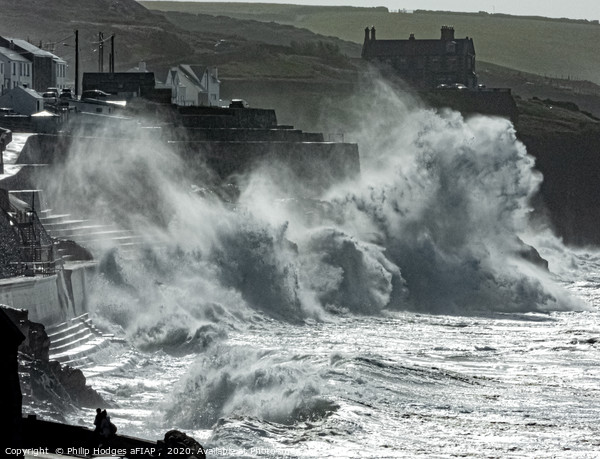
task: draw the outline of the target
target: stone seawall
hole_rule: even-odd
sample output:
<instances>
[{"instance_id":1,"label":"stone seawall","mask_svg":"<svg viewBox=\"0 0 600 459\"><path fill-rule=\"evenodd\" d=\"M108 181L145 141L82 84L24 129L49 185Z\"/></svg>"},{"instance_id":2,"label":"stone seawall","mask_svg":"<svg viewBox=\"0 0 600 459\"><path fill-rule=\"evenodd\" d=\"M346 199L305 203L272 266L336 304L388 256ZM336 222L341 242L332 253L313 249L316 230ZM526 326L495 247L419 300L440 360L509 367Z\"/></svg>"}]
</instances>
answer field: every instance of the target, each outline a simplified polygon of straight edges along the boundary
<instances>
[{"instance_id":1,"label":"stone seawall","mask_svg":"<svg viewBox=\"0 0 600 459\"><path fill-rule=\"evenodd\" d=\"M39 276L33 277L14 277L0 280L0 303L19 309L27 309L31 320L47 325L57 323L82 314L87 311L87 293L86 288L95 272L95 266L91 262L66 268L55 275L43 277Z\"/></svg>"},{"instance_id":2,"label":"stone seawall","mask_svg":"<svg viewBox=\"0 0 600 459\"><path fill-rule=\"evenodd\" d=\"M360 162L357 144L320 142L243 142L225 141L223 142L169 142L192 169L200 170L206 165L222 179L267 165L273 170L280 170L283 175L286 170L307 187L320 189L338 181L357 176L360 172Z\"/></svg>"}]
</instances>

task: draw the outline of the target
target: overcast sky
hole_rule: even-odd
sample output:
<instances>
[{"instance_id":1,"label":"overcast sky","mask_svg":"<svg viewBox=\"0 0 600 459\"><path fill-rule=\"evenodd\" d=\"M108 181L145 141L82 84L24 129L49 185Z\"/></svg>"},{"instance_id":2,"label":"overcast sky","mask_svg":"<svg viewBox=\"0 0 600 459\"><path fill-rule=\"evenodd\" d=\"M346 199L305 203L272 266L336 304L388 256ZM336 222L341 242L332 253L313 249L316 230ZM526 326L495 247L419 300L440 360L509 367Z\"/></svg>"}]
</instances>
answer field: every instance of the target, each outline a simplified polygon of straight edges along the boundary
<instances>
[{"instance_id":1,"label":"overcast sky","mask_svg":"<svg viewBox=\"0 0 600 459\"><path fill-rule=\"evenodd\" d=\"M579 19L600 20L600 0L573 0L569 1L545 0L458 0L452 1L442 0L309 0L281 1L283 0L234 0L239 2L282 3L309 5L328 5L371 6L385 6L392 10L403 9L417 9L463 11L475 12L482 11L520 15L536 15L550 17L565 17ZM189 0L177 0L181 1L191 1Z\"/></svg>"}]
</instances>

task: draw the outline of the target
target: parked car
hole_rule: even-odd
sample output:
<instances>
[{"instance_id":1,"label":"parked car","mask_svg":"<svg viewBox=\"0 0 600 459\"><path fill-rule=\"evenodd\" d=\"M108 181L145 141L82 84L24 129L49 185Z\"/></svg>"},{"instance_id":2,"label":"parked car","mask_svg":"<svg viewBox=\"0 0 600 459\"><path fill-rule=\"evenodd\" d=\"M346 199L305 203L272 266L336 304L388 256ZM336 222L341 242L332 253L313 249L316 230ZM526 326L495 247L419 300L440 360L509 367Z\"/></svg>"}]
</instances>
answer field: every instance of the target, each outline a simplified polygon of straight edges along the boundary
<instances>
[{"instance_id":1,"label":"parked car","mask_svg":"<svg viewBox=\"0 0 600 459\"><path fill-rule=\"evenodd\" d=\"M230 104L229 107L230 108L248 108L249 106L248 102L243 99L232 99Z\"/></svg>"},{"instance_id":2,"label":"parked car","mask_svg":"<svg viewBox=\"0 0 600 459\"><path fill-rule=\"evenodd\" d=\"M81 99L104 99L109 98L110 94L100 90L96 89L92 90L86 90L82 92Z\"/></svg>"},{"instance_id":3,"label":"parked car","mask_svg":"<svg viewBox=\"0 0 600 459\"><path fill-rule=\"evenodd\" d=\"M14 115L18 114L11 108L8 108L0 107L0 116Z\"/></svg>"},{"instance_id":4,"label":"parked car","mask_svg":"<svg viewBox=\"0 0 600 459\"><path fill-rule=\"evenodd\" d=\"M70 88L63 88L59 97L62 99L72 99L73 96Z\"/></svg>"},{"instance_id":5,"label":"parked car","mask_svg":"<svg viewBox=\"0 0 600 459\"><path fill-rule=\"evenodd\" d=\"M58 97L57 93L56 93L52 91L47 91L42 94L42 96L45 102L50 102L54 103L56 102Z\"/></svg>"}]
</instances>

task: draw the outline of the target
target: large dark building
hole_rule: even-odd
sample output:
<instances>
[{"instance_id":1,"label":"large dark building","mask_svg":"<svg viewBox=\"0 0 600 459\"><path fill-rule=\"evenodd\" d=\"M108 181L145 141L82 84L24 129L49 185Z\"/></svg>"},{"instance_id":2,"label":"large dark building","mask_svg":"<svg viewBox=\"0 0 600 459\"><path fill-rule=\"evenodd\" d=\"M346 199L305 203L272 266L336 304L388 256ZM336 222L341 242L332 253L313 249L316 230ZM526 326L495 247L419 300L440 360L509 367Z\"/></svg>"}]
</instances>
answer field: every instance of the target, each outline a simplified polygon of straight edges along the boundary
<instances>
[{"instance_id":1,"label":"large dark building","mask_svg":"<svg viewBox=\"0 0 600 459\"><path fill-rule=\"evenodd\" d=\"M435 88L441 85L450 85L461 84L469 88L477 87L477 77L475 71L475 50L472 38L455 39L453 27L442 26L440 39L416 39L413 33L407 40L377 40L375 28L366 28L362 54L363 59L389 66L395 73L413 86L419 88Z\"/></svg>"}]
</instances>

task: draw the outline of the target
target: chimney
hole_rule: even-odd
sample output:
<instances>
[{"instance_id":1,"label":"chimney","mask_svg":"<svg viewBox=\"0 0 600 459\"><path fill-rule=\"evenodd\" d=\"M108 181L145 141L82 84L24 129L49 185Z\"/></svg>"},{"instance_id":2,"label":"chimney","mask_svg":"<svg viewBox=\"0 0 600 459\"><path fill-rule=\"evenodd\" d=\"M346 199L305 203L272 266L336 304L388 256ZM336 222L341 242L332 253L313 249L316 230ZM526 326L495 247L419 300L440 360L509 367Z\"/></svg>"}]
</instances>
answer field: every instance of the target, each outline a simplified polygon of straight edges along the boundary
<instances>
[{"instance_id":1,"label":"chimney","mask_svg":"<svg viewBox=\"0 0 600 459\"><path fill-rule=\"evenodd\" d=\"M414 33L411 33L409 37L409 40L415 40L415 36Z\"/></svg>"},{"instance_id":2,"label":"chimney","mask_svg":"<svg viewBox=\"0 0 600 459\"><path fill-rule=\"evenodd\" d=\"M448 41L454 40L454 30L453 26L442 26L441 31L441 40Z\"/></svg>"},{"instance_id":3,"label":"chimney","mask_svg":"<svg viewBox=\"0 0 600 459\"><path fill-rule=\"evenodd\" d=\"M139 64L139 72L146 72L146 63L144 61L140 61Z\"/></svg>"},{"instance_id":4,"label":"chimney","mask_svg":"<svg viewBox=\"0 0 600 459\"><path fill-rule=\"evenodd\" d=\"M372 26L371 31L371 40L374 41L376 40L376 30L374 26Z\"/></svg>"}]
</instances>

